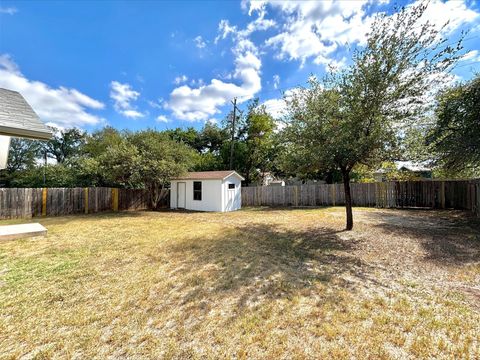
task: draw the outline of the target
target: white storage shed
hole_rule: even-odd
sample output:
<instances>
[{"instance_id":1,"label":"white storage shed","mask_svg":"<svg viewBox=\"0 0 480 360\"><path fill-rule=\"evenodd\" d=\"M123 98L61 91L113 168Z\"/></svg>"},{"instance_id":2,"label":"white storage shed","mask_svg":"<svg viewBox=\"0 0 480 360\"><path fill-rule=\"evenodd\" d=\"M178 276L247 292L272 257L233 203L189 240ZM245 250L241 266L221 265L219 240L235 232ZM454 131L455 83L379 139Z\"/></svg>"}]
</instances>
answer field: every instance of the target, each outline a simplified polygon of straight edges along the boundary
<instances>
[{"instance_id":1,"label":"white storage shed","mask_svg":"<svg viewBox=\"0 0 480 360\"><path fill-rule=\"evenodd\" d=\"M241 208L241 181L245 179L236 172L232 171L221 171L189 172L184 176L172 179L171 183L170 206L173 209L183 209L201 211L207 211L224 212L237 210Z\"/></svg>"}]
</instances>

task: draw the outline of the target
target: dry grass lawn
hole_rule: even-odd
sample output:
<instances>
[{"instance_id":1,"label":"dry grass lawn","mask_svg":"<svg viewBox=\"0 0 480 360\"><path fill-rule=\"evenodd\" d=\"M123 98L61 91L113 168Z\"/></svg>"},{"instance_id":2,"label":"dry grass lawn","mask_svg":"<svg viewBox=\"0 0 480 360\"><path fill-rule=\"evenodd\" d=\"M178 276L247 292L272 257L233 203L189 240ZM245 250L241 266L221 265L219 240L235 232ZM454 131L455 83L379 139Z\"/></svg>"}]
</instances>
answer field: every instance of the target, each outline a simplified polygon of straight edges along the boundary
<instances>
[{"instance_id":1,"label":"dry grass lawn","mask_svg":"<svg viewBox=\"0 0 480 360\"><path fill-rule=\"evenodd\" d=\"M355 209L356 226L353 232L343 232L344 214L342 207L317 209L247 209L233 213L146 212L50 218L40 220L49 230L49 237L0 243L0 358L76 358L168 358L251 358L260 359L347 358L403 359L416 358L480 358L480 221L458 212L409 211Z\"/></svg>"}]
</instances>

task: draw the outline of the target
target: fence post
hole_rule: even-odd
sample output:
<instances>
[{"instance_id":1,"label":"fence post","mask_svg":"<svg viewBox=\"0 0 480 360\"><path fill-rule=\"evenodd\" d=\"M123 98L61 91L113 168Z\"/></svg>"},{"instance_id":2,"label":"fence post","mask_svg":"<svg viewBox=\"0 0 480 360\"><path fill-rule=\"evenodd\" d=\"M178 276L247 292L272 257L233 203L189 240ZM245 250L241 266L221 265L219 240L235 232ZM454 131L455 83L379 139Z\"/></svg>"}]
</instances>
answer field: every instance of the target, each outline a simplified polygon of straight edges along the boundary
<instances>
[{"instance_id":1,"label":"fence post","mask_svg":"<svg viewBox=\"0 0 480 360\"><path fill-rule=\"evenodd\" d=\"M480 216L480 183L479 181L476 185L476 213L479 218Z\"/></svg>"},{"instance_id":2,"label":"fence post","mask_svg":"<svg viewBox=\"0 0 480 360\"><path fill-rule=\"evenodd\" d=\"M42 191L42 216L46 216L47 214L47 188L43 188Z\"/></svg>"},{"instance_id":3,"label":"fence post","mask_svg":"<svg viewBox=\"0 0 480 360\"><path fill-rule=\"evenodd\" d=\"M332 189L332 203L334 207L336 204L336 184L333 184L331 185Z\"/></svg>"},{"instance_id":4,"label":"fence post","mask_svg":"<svg viewBox=\"0 0 480 360\"><path fill-rule=\"evenodd\" d=\"M25 214L27 218L32 218L33 216L33 204L32 206L33 201L33 197L32 192L33 194L33 190L32 188L29 188L25 189Z\"/></svg>"},{"instance_id":5,"label":"fence post","mask_svg":"<svg viewBox=\"0 0 480 360\"><path fill-rule=\"evenodd\" d=\"M85 210L85 214L88 214L89 206L89 190L87 186L85 189L84 187L85 201L85 207L84 205Z\"/></svg>"},{"instance_id":6,"label":"fence post","mask_svg":"<svg viewBox=\"0 0 480 360\"><path fill-rule=\"evenodd\" d=\"M445 181L441 181L440 190L440 199L441 209L445 209L446 204L445 199Z\"/></svg>"},{"instance_id":7,"label":"fence post","mask_svg":"<svg viewBox=\"0 0 480 360\"><path fill-rule=\"evenodd\" d=\"M118 210L118 189L116 188L112 188L112 210L115 212L119 211Z\"/></svg>"}]
</instances>

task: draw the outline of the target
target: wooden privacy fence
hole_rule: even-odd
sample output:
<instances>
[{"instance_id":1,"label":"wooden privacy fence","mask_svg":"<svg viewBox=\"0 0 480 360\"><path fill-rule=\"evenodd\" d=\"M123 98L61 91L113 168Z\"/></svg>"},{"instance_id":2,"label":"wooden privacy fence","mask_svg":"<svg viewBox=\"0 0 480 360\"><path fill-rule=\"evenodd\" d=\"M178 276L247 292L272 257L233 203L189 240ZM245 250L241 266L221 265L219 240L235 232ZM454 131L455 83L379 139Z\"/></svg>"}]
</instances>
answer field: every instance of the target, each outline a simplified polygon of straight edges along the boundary
<instances>
[{"instance_id":1,"label":"wooden privacy fence","mask_svg":"<svg viewBox=\"0 0 480 360\"><path fill-rule=\"evenodd\" d=\"M140 210L150 209L150 195L147 190L139 189L124 189L101 187L94 188L8 188L0 189L0 219L4 219L27 218L41 216L56 216L74 214L84 214L111 211ZM164 190L164 198L159 206L167 206L169 202L169 190Z\"/></svg>"},{"instance_id":2,"label":"wooden privacy fence","mask_svg":"<svg viewBox=\"0 0 480 360\"><path fill-rule=\"evenodd\" d=\"M480 216L480 180L460 181L402 181L371 183L351 183L351 190L353 205L358 206L388 208L449 208L467 210L471 211ZM345 204L345 197L343 184L320 184L316 185L280 186L242 187L242 206L332 206Z\"/></svg>"}]
</instances>

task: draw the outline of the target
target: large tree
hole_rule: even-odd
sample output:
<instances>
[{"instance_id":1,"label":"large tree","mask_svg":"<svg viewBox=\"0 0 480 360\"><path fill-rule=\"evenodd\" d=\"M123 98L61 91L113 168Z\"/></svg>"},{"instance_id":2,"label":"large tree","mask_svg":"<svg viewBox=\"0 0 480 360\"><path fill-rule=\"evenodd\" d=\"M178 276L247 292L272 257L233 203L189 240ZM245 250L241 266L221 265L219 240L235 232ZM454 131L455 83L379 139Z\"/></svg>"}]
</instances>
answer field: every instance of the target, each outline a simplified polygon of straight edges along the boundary
<instances>
[{"instance_id":1,"label":"large tree","mask_svg":"<svg viewBox=\"0 0 480 360\"><path fill-rule=\"evenodd\" d=\"M436 151L438 161L447 172L472 174L478 176L480 173L480 75L478 75L472 80L464 84L460 84L443 92L439 97L438 101L438 105L435 111L436 124L427 139L427 143L433 145Z\"/></svg>"},{"instance_id":2,"label":"large tree","mask_svg":"<svg viewBox=\"0 0 480 360\"><path fill-rule=\"evenodd\" d=\"M373 165L389 158L398 150L398 141L407 124L411 125L424 112L431 101L430 95L445 81L445 75L459 57L460 43L450 46L441 36L441 31L422 19L428 4L422 4L400 9L398 13L390 16L379 15L373 23L364 48L354 52L351 66L340 72L329 74L322 82L312 78L309 88L297 91L288 101L291 121L287 128L287 139L295 147L294 157L300 168L311 170L339 170L343 178L346 208L346 230L354 228L350 187L351 170L358 164Z\"/></svg>"},{"instance_id":3,"label":"large tree","mask_svg":"<svg viewBox=\"0 0 480 360\"><path fill-rule=\"evenodd\" d=\"M63 163L70 158L80 154L80 150L85 143L86 133L78 128L72 128L64 130L51 127L53 133L53 137L44 143L44 148L48 156L55 159L59 163Z\"/></svg>"},{"instance_id":4,"label":"large tree","mask_svg":"<svg viewBox=\"0 0 480 360\"><path fill-rule=\"evenodd\" d=\"M194 151L186 145L169 139L167 135L151 130L145 130L133 134L128 137L128 141L134 146L138 154L134 161L135 167L133 177L138 184L142 184L144 188L148 189L150 193L152 207L156 208L164 194L163 190L173 177L181 175L192 167L194 158Z\"/></svg>"},{"instance_id":5,"label":"large tree","mask_svg":"<svg viewBox=\"0 0 480 360\"><path fill-rule=\"evenodd\" d=\"M263 174L268 170L274 152L272 151L274 143L272 135L275 128L275 122L271 115L267 113L265 106L260 106L257 98L249 104L244 127L244 141L246 145L243 170L246 185L250 184L258 174L257 169Z\"/></svg>"},{"instance_id":6,"label":"large tree","mask_svg":"<svg viewBox=\"0 0 480 360\"><path fill-rule=\"evenodd\" d=\"M38 158L40 153L41 145L39 141L27 139L19 138L12 138L11 140L8 161L6 170L11 173L21 170L26 170L35 167Z\"/></svg>"}]
</instances>

